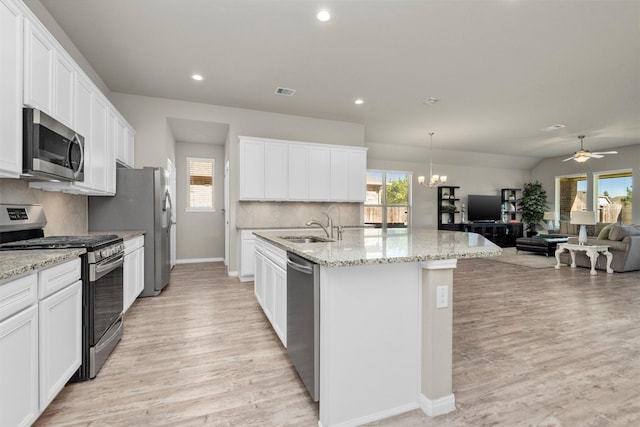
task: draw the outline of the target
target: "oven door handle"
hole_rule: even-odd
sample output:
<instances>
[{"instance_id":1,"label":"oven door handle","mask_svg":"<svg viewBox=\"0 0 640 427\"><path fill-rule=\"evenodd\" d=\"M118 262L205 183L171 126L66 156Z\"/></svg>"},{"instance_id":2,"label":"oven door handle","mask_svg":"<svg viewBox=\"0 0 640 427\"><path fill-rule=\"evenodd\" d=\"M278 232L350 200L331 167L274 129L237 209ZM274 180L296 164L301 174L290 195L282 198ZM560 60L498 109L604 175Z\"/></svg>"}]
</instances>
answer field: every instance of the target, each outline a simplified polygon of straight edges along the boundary
<instances>
[{"instance_id":1,"label":"oven door handle","mask_svg":"<svg viewBox=\"0 0 640 427\"><path fill-rule=\"evenodd\" d=\"M96 280L113 270L123 265L124 261L124 254L121 254L116 258L107 262L103 263L96 264L95 269L95 280Z\"/></svg>"}]
</instances>

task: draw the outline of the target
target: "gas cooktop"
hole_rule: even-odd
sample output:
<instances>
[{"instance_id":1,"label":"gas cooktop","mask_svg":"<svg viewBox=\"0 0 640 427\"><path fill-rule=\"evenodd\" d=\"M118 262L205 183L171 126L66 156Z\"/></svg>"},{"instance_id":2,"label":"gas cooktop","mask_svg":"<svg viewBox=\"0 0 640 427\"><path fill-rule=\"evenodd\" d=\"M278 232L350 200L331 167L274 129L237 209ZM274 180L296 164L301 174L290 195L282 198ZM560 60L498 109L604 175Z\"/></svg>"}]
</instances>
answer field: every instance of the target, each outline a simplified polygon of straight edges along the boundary
<instances>
[{"instance_id":1,"label":"gas cooktop","mask_svg":"<svg viewBox=\"0 0 640 427\"><path fill-rule=\"evenodd\" d=\"M0 249L48 249L71 248L82 248L93 249L115 243L121 242L122 238L114 234L109 235L72 236L52 236L21 240L0 245Z\"/></svg>"}]
</instances>

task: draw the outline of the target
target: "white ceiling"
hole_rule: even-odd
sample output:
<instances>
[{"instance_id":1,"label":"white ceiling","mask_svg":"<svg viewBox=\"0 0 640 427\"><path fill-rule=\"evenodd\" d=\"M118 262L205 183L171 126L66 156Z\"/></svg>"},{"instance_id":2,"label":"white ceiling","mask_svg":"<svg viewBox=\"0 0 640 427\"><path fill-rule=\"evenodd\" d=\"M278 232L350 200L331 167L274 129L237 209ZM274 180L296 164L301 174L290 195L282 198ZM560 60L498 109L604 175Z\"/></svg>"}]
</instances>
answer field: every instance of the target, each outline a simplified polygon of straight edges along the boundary
<instances>
[{"instance_id":1,"label":"white ceiling","mask_svg":"<svg viewBox=\"0 0 640 427\"><path fill-rule=\"evenodd\" d=\"M428 146L428 132L435 131L434 148L508 154L543 158L571 154L579 148L578 135L585 134L585 148L597 151L640 143L640 0L468 0L333 0L40 0L112 91L360 123L364 124L366 143ZM321 8L329 8L333 18L325 24L316 20L315 13ZM273 95L277 85L297 90L292 98ZM541 129L558 123L566 128L546 133ZM206 78L199 83L189 78L196 71ZM431 96L441 100L433 105L423 102ZM354 105L355 98L364 98L364 105Z\"/></svg>"}]
</instances>

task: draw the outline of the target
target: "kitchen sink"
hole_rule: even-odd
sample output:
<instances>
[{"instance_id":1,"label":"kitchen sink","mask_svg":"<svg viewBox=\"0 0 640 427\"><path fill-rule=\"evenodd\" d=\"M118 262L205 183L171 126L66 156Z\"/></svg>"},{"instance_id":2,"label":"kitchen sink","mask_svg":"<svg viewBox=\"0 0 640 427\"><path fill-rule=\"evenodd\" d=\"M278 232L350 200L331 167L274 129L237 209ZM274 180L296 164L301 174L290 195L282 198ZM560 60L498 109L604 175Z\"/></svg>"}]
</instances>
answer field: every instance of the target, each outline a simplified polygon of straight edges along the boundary
<instances>
[{"instance_id":1,"label":"kitchen sink","mask_svg":"<svg viewBox=\"0 0 640 427\"><path fill-rule=\"evenodd\" d=\"M317 236L282 236L281 238L288 241L292 243L318 243L333 242L334 240Z\"/></svg>"}]
</instances>

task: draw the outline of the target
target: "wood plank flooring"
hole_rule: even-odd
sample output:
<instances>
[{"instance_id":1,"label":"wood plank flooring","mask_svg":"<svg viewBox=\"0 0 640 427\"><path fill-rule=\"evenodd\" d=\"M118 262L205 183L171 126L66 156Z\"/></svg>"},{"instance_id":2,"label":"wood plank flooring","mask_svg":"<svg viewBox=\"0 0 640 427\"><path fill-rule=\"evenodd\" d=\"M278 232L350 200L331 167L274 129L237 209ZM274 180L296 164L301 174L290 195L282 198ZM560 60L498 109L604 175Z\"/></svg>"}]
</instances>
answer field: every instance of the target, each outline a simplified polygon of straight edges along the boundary
<instances>
[{"instance_id":1,"label":"wood plank flooring","mask_svg":"<svg viewBox=\"0 0 640 427\"><path fill-rule=\"evenodd\" d=\"M454 363L453 382L457 408L456 412L431 419L418 410L372 424L382 426L640 426L640 272L590 275L588 269L536 269L484 260L460 260L454 274ZM241 283L227 276L223 263L178 265L172 272L171 283L159 297L138 299L125 318L125 336L94 381L67 385L36 423L35 426L317 426L318 408L309 398L277 338L253 297L252 283Z\"/></svg>"}]
</instances>

